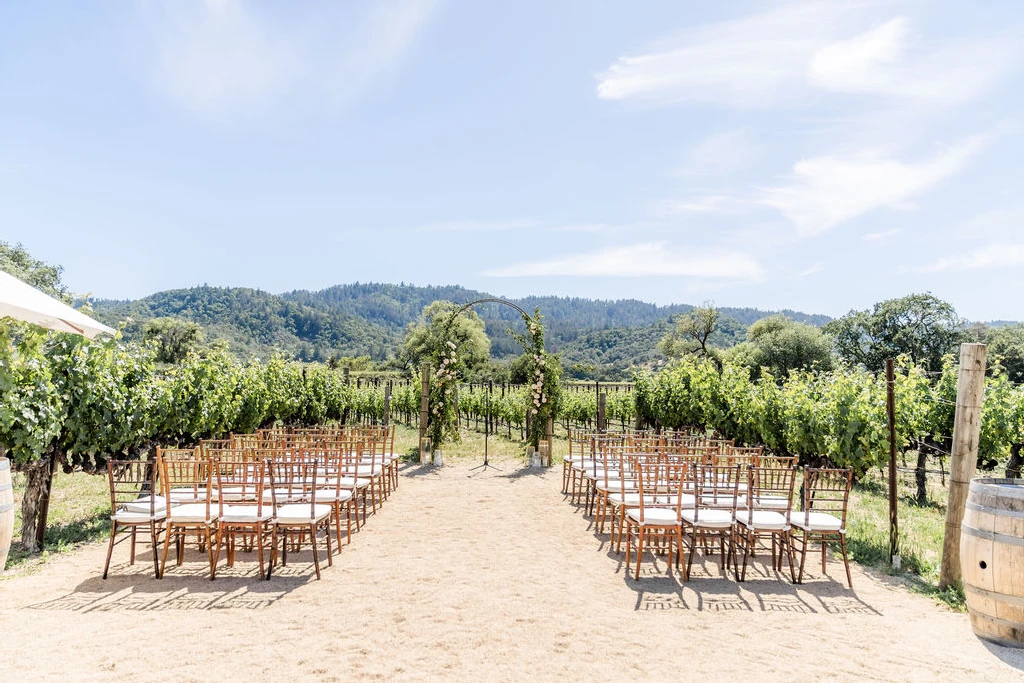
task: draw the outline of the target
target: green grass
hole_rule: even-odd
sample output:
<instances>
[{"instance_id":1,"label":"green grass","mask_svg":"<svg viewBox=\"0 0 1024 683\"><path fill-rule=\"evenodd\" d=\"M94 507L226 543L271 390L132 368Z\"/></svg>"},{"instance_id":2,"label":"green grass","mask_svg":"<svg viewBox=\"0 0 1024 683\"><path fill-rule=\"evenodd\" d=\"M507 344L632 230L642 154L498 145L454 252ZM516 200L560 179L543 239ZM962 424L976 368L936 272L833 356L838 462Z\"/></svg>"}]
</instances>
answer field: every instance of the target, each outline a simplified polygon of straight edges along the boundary
<instances>
[{"instance_id":1,"label":"green grass","mask_svg":"<svg viewBox=\"0 0 1024 683\"><path fill-rule=\"evenodd\" d=\"M483 463L485 448L485 437L483 433L464 428L461 432L461 442L444 444L442 448L447 462L479 461ZM497 459L522 458L525 465L525 444L515 437L517 432L513 431L514 438L510 440L503 434L491 434L487 440L488 458ZM418 462L418 430L400 425L396 429L395 445L394 450L407 461ZM559 454L563 451L567 452L567 442L561 441L561 452L559 448L559 441L556 439L554 463L562 462Z\"/></svg>"},{"instance_id":2,"label":"green grass","mask_svg":"<svg viewBox=\"0 0 1024 683\"><path fill-rule=\"evenodd\" d=\"M899 571L891 569L889 558L889 513L886 481L876 471L869 474L852 490L848 514L848 545L853 558L861 564L900 578L912 589L930 596L956 610L965 612L966 606L962 588L958 587L943 591L938 587L948 491L940 482L938 477L929 476L928 484L929 504L922 506L915 501L916 490L912 473L899 473L897 478L899 544L902 567Z\"/></svg>"},{"instance_id":3,"label":"green grass","mask_svg":"<svg viewBox=\"0 0 1024 683\"><path fill-rule=\"evenodd\" d=\"M6 565L7 571L14 570L18 573L29 571L46 562L51 554L69 551L84 543L88 543L108 536L110 531L109 513L110 509L107 477L80 473L68 474L57 472L52 485L45 545L42 553L30 553L22 549L19 542L20 538L21 520L20 506L25 484L24 476L14 472L13 481L15 505L15 538Z\"/></svg>"}]
</instances>

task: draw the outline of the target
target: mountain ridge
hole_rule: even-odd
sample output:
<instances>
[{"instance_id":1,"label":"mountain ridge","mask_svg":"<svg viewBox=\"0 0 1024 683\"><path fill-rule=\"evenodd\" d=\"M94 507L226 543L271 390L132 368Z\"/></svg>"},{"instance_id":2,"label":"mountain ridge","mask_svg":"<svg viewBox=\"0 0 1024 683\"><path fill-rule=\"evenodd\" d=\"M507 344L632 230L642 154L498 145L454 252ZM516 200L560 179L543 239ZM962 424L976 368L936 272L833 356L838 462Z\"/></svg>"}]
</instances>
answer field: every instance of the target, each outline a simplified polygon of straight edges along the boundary
<instances>
[{"instance_id":1,"label":"mountain ridge","mask_svg":"<svg viewBox=\"0 0 1024 683\"><path fill-rule=\"evenodd\" d=\"M417 320L423 307L439 298L461 303L497 296L457 285L428 286L354 282L316 290L294 290L278 294L250 288L201 286L156 292L136 300L97 300L92 303L97 317L108 324L123 327L127 338L140 336L147 320L160 317L178 318L200 324L210 338L224 339L235 354L263 356L277 349L305 361L325 361L334 356L367 356L378 362L393 357L409 324ZM634 299L609 300L535 295L507 300L530 312L539 307L546 320L548 345L554 353L563 352L565 366L595 367L606 366L621 375L631 367L657 360L656 342L670 326L673 318L695 308L688 304L658 305ZM474 308L484 321L492 343L492 356L500 359L520 354L520 347L504 331L521 323L515 309L492 302ZM814 325L824 325L831 317L788 310L768 311L751 308L722 307L722 315L744 329L758 319L778 313Z\"/></svg>"}]
</instances>

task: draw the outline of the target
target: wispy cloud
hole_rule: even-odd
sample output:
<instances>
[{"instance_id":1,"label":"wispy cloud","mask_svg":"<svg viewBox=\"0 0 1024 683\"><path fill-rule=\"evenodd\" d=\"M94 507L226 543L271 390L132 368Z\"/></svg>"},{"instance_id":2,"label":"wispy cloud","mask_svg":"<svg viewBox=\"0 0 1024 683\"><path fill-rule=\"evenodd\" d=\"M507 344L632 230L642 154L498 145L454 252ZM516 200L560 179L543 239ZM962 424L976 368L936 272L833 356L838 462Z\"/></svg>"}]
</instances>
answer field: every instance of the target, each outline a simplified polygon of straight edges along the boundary
<instances>
[{"instance_id":1,"label":"wispy cloud","mask_svg":"<svg viewBox=\"0 0 1024 683\"><path fill-rule=\"evenodd\" d=\"M445 221L418 226L415 230L419 232L497 232L531 228L539 226L541 222L534 220L515 220L493 221L469 220L459 220L457 221Z\"/></svg>"},{"instance_id":2,"label":"wispy cloud","mask_svg":"<svg viewBox=\"0 0 1024 683\"><path fill-rule=\"evenodd\" d=\"M991 244L962 255L941 258L929 264L912 269L915 273L932 273L946 271L958 271L1003 268L1024 264L1024 244Z\"/></svg>"},{"instance_id":3,"label":"wispy cloud","mask_svg":"<svg viewBox=\"0 0 1024 683\"><path fill-rule=\"evenodd\" d=\"M676 200L665 200L658 203L655 211L660 215L692 214L732 213L748 206L748 202L733 196L725 195L705 195Z\"/></svg>"},{"instance_id":4,"label":"wispy cloud","mask_svg":"<svg viewBox=\"0 0 1024 683\"><path fill-rule=\"evenodd\" d=\"M824 270L824 264L821 262L817 262L812 265L798 272L796 275L797 278L803 278L822 271Z\"/></svg>"},{"instance_id":5,"label":"wispy cloud","mask_svg":"<svg viewBox=\"0 0 1024 683\"><path fill-rule=\"evenodd\" d=\"M683 170L683 174L703 176L725 175L747 167L756 159L759 153L758 147L744 130L735 130L716 133L704 139L689 150Z\"/></svg>"},{"instance_id":6,"label":"wispy cloud","mask_svg":"<svg viewBox=\"0 0 1024 683\"><path fill-rule=\"evenodd\" d=\"M841 26L843 18L856 11L852 4L796 3L763 13L702 27L683 33L656 50L638 55L620 57L599 79L596 92L600 98L612 100L636 99L654 101L699 101L746 107L762 107L795 97L802 88L802 76L810 55L828 43L829 37Z\"/></svg>"},{"instance_id":7,"label":"wispy cloud","mask_svg":"<svg viewBox=\"0 0 1024 683\"><path fill-rule=\"evenodd\" d=\"M902 229L897 228L884 231L868 233L862 236L863 241L871 242L880 245L888 244L896 236L902 232Z\"/></svg>"},{"instance_id":8,"label":"wispy cloud","mask_svg":"<svg viewBox=\"0 0 1024 683\"><path fill-rule=\"evenodd\" d=\"M939 102L956 103L969 100L986 90L1002 73L1010 62L1010 49L1003 41L992 39L952 45L947 44L937 49L913 55L907 54L911 45L910 19L897 17L853 38L837 42L818 51L810 59L807 74L812 84L828 90L852 93L874 93Z\"/></svg>"},{"instance_id":9,"label":"wispy cloud","mask_svg":"<svg viewBox=\"0 0 1024 683\"><path fill-rule=\"evenodd\" d=\"M816 88L838 92L864 92L951 102L965 101L983 91L1012 63L1007 43L996 40L965 42L911 55L910 24L905 17L889 17L888 21L864 31L867 22L877 18L879 3L861 2L796 2L772 10L687 31L648 52L621 57L598 77L597 94L601 99L661 102L706 102L735 107L762 108L806 100Z\"/></svg>"},{"instance_id":10,"label":"wispy cloud","mask_svg":"<svg viewBox=\"0 0 1024 683\"><path fill-rule=\"evenodd\" d=\"M557 259L528 262L484 271L481 275L497 277L530 277L547 276L624 277L687 276L699 278L741 280L757 280L764 276L763 269L757 261L745 253L734 251L672 248L665 242L649 242L638 244L612 247Z\"/></svg>"},{"instance_id":11,"label":"wispy cloud","mask_svg":"<svg viewBox=\"0 0 1024 683\"><path fill-rule=\"evenodd\" d=\"M435 4L430 0L390 0L375 3L363 16L343 16L341 7L289 9L286 19L237 0L208 0L196 2L166 2L146 6L150 39L146 47L156 51L152 75L155 87L180 106L196 114L211 117L264 111L274 106L311 102L319 108L334 106L353 97L399 64L414 42Z\"/></svg>"},{"instance_id":12,"label":"wispy cloud","mask_svg":"<svg viewBox=\"0 0 1024 683\"><path fill-rule=\"evenodd\" d=\"M989 140L988 136L975 136L947 149L928 162L908 163L876 155L865 155L851 158L819 157L800 161L795 164L792 179L788 184L763 190L756 201L779 210L791 221L802 236L816 235L877 208L904 206L908 200L927 191L964 169Z\"/></svg>"}]
</instances>

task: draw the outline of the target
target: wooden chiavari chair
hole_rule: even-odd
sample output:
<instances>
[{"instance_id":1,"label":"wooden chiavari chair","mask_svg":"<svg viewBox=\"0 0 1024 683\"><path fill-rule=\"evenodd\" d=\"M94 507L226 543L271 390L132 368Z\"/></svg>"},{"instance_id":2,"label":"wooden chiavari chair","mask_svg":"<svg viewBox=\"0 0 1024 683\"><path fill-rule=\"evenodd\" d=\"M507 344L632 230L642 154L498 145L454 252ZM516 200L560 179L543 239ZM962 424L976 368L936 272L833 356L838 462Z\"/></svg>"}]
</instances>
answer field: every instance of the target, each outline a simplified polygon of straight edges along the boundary
<instances>
[{"instance_id":1,"label":"wooden chiavari chair","mask_svg":"<svg viewBox=\"0 0 1024 683\"><path fill-rule=\"evenodd\" d=\"M298 547L309 536L317 579L321 578L317 537L322 532L326 540L328 566L334 565L331 543L332 506L317 503L319 464L317 460L293 457L283 460L268 460L271 483L270 492L274 499L275 511L272 529L272 548L268 579L277 560L277 536L282 535L282 566L287 564L289 539ZM288 502L281 504L276 500L278 491L286 491Z\"/></svg>"},{"instance_id":2,"label":"wooden chiavari chair","mask_svg":"<svg viewBox=\"0 0 1024 683\"><path fill-rule=\"evenodd\" d=\"M792 532L790 541L798 544L801 557L799 572L796 582L801 583L803 579L805 561L809 544L816 541L821 545L822 574L826 572L826 548L828 540L835 540L840 543L848 584L852 589L852 578L849 565L846 538L846 519L850 489L852 485L852 469L807 468L805 473L802 502L802 510L791 515Z\"/></svg>"},{"instance_id":3,"label":"wooden chiavari chair","mask_svg":"<svg viewBox=\"0 0 1024 683\"><path fill-rule=\"evenodd\" d=\"M164 543L160 571L161 579L165 572L167 556L172 539L176 545L176 561L178 566L182 565L185 538L188 533L194 533L199 537L201 549L205 548L210 566L211 580L214 574L213 535L218 523L218 509L211 509L212 470L208 460L191 451L168 451L158 448L158 457L160 477L164 499L170 502L165 520Z\"/></svg>"},{"instance_id":4,"label":"wooden chiavari chair","mask_svg":"<svg viewBox=\"0 0 1024 683\"><path fill-rule=\"evenodd\" d=\"M219 508L218 526L211 579L215 576L218 557L226 542L226 562L229 567L234 566L237 537L242 536L243 546L248 548L250 539L257 553L261 578L269 578L264 557L265 549L269 550L268 544L272 536L272 523L274 515L273 493L270 500L266 500L269 482L267 461L249 457L233 459L226 456L211 461L211 466L216 474L216 489Z\"/></svg>"},{"instance_id":5,"label":"wooden chiavari chair","mask_svg":"<svg viewBox=\"0 0 1024 683\"><path fill-rule=\"evenodd\" d=\"M638 505L627 509L625 517L626 529L626 571L628 575L633 547L637 554L634 580L639 580L642 555L649 541L667 548L669 572L675 557L676 567L683 566L683 581L688 579L689 564L680 562L683 553L682 522L684 490L687 466L684 462L669 462L659 457L651 461L639 462L637 466L639 487L638 492Z\"/></svg>"},{"instance_id":6,"label":"wooden chiavari chair","mask_svg":"<svg viewBox=\"0 0 1024 683\"><path fill-rule=\"evenodd\" d=\"M726 562L735 558L735 546L733 534L741 469L737 466L721 466L704 464L696 467L693 479L695 503L694 507L682 510L683 527L690 530L689 544L690 548L687 570L688 574L697 550L698 538L705 538L709 536L718 536L720 543L722 573L725 574Z\"/></svg>"},{"instance_id":7,"label":"wooden chiavari chair","mask_svg":"<svg viewBox=\"0 0 1024 683\"><path fill-rule=\"evenodd\" d=\"M128 533L130 540L130 565L135 563L137 533L140 528L148 530L152 549L155 578L160 578L160 568L158 554L159 535L167 515L167 499L157 493L157 462L150 460L107 460L108 479L111 502L111 532L102 579L107 578L114 545L122 541L115 540L119 532Z\"/></svg>"},{"instance_id":8,"label":"wooden chiavari chair","mask_svg":"<svg viewBox=\"0 0 1024 683\"><path fill-rule=\"evenodd\" d=\"M765 468L752 466L747 469L747 483L743 508L736 513L735 539L743 551L742 569L737 571L737 580L745 581L748 561L758 540L768 538L771 542L772 569L780 572L784 552L787 556L792 577L795 583L793 552L790 540L791 524L791 504L796 470L789 468Z\"/></svg>"}]
</instances>

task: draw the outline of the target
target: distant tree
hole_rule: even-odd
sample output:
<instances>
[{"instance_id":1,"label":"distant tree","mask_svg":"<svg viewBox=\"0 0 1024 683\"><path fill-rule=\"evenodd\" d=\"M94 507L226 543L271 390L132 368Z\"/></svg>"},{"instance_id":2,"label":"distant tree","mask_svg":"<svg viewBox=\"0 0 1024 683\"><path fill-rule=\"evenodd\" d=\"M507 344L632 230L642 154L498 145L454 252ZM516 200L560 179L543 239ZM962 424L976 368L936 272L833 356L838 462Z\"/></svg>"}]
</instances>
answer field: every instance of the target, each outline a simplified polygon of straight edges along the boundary
<instances>
[{"instance_id":1,"label":"distant tree","mask_svg":"<svg viewBox=\"0 0 1024 683\"><path fill-rule=\"evenodd\" d=\"M371 357L366 355L356 357L346 356L336 353L327 358L327 366L334 370L346 368L352 371L356 371L363 372L375 370L375 365Z\"/></svg>"},{"instance_id":2,"label":"distant tree","mask_svg":"<svg viewBox=\"0 0 1024 683\"><path fill-rule=\"evenodd\" d=\"M483 320L472 310L468 310L452 318L459 306L449 301L435 301L424 308L417 322L410 325L398 354L399 360L406 369L413 371L425 360L431 357L432 351L442 345L445 338L455 340L466 356L463 360L469 370L489 360L490 341L486 333Z\"/></svg>"},{"instance_id":3,"label":"distant tree","mask_svg":"<svg viewBox=\"0 0 1024 683\"><path fill-rule=\"evenodd\" d=\"M710 301L677 318L674 328L662 338L658 347L664 355L671 359L678 358L690 354L711 359L721 371L722 363L719 352L711 346L711 338L718 328L721 313Z\"/></svg>"},{"instance_id":4,"label":"distant tree","mask_svg":"<svg viewBox=\"0 0 1024 683\"><path fill-rule=\"evenodd\" d=\"M904 354L917 364L934 371L941 369L943 355L952 352L966 337L965 322L957 314L952 305L928 293L923 293L876 303L871 311L854 311L825 325L825 332L833 337L837 353L843 358L853 363L859 363L872 370L879 370L887 359Z\"/></svg>"},{"instance_id":5,"label":"distant tree","mask_svg":"<svg viewBox=\"0 0 1024 683\"><path fill-rule=\"evenodd\" d=\"M783 315L779 314L756 321L747 329L747 341L730 350L730 357L752 368L752 375L760 375L760 367L767 367L774 377L786 377L791 369L815 369L828 370L832 368L832 342L820 329L808 324L796 322Z\"/></svg>"},{"instance_id":6,"label":"distant tree","mask_svg":"<svg viewBox=\"0 0 1024 683\"><path fill-rule=\"evenodd\" d=\"M998 360L1010 381L1017 384L1024 383L1024 324L1019 323L1014 325L1000 326L979 325L971 328L970 332L972 339L988 345L988 356L993 362Z\"/></svg>"},{"instance_id":7,"label":"distant tree","mask_svg":"<svg viewBox=\"0 0 1024 683\"><path fill-rule=\"evenodd\" d=\"M0 269L18 278L36 288L67 303L71 303L71 297L68 289L62 281L63 267L50 265L31 256L20 243L13 246L0 240Z\"/></svg>"},{"instance_id":8,"label":"distant tree","mask_svg":"<svg viewBox=\"0 0 1024 683\"><path fill-rule=\"evenodd\" d=\"M197 349L204 341L204 333L202 328L198 323L168 317L150 319L145 325L143 336L144 340L154 345L155 361L172 364L180 362L186 358L190 351Z\"/></svg>"}]
</instances>

